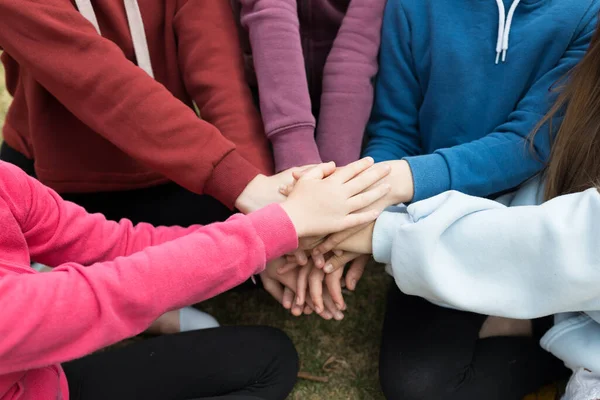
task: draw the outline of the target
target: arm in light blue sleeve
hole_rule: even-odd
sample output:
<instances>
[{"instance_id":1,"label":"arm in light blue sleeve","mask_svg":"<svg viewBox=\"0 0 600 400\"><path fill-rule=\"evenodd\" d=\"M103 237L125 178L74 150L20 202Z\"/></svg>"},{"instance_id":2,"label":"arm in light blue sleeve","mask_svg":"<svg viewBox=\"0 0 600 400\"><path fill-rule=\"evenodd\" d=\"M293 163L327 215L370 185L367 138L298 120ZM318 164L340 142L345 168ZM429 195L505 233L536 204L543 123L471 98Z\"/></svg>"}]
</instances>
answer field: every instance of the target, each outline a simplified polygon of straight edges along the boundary
<instances>
[{"instance_id":1,"label":"arm in light blue sleeve","mask_svg":"<svg viewBox=\"0 0 600 400\"><path fill-rule=\"evenodd\" d=\"M550 149L550 137L546 125L535 138L533 155L526 139L547 112L553 100L548 91L569 72L583 57L588 47L598 19L594 16L588 19L556 66L538 79L520 101L504 123L483 138L449 148L437 150L432 154L406 158L412 169L414 184L414 201L426 199L448 190L454 190L477 196L486 196L514 188L544 168L541 160L546 160Z\"/></svg>"},{"instance_id":2,"label":"arm in light blue sleeve","mask_svg":"<svg viewBox=\"0 0 600 400\"><path fill-rule=\"evenodd\" d=\"M384 212L377 222L373 238L373 250L376 261L391 264L396 283L403 292L421 297L438 304L481 314L528 319L562 312L600 310L600 300L600 195L595 188L584 192L558 197L539 206L525 206L507 207L498 202L454 192L448 192L391 212Z\"/></svg>"},{"instance_id":3,"label":"arm in light blue sleeve","mask_svg":"<svg viewBox=\"0 0 600 400\"><path fill-rule=\"evenodd\" d=\"M381 44L379 73L377 77L373 110L367 129L368 141L365 151L365 156L372 156L377 162L401 159L405 157L421 154L421 149L418 128L418 111L422 102L422 98L410 49L410 39L411 33L408 21L400 1L393 0L387 2L384 15Z\"/></svg>"}]
</instances>

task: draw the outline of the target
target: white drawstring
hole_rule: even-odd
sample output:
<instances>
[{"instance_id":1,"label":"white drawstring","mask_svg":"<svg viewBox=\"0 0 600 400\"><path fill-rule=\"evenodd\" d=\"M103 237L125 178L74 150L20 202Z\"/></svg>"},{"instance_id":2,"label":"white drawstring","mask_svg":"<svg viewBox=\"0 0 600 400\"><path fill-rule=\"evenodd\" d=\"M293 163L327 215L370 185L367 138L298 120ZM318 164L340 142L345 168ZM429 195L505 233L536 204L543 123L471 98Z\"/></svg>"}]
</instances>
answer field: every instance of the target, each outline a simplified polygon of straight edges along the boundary
<instances>
[{"instance_id":1,"label":"white drawstring","mask_svg":"<svg viewBox=\"0 0 600 400\"><path fill-rule=\"evenodd\" d=\"M150 58L149 50L142 17L137 0L124 0L126 12L136 56L137 65L151 76L154 78L153 70Z\"/></svg>"},{"instance_id":2,"label":"white drawstring","mask_svg":"<svg viewBox=\"0 0 600 400\"><path fill-rule=\"evenodd\" d=\"M147 40L145 33L143 21L137 0L124 0L125 8L131 36L138 66L142 69L149 75L154 78L153 68L152 67ZM91 0L75 0L76 5L80 13L96 28L97 32L101 35L100 28L92 5Z\"/></svg>"},{"instance_id":3,"label":"white drawstring","mask_svg":"<svg viewBox=\"0 0 600 400\"><path fill-rule=\"evenodd\" d=\"M502 62L506 62L506 57L509 46L509 38L514 14L521 0L514 0L512 3L507 16L505 16L505 8L502 0L496 0L498 8L499 18L498 35L496 49L496 64L498 64L501 56Z\"/></svg>"},{"instance_id":4,"label":"white drawstring","mask_svg":"<svg viewBox=\"0 0 600 400\"><path fill-rule=\"evenodd\" d=\"M498 31L496 49L496 59L495 63L498 64L500 59L500 56L502 52L503 40L505 24L505 8L502 0L496 0L497 5L498 9Z\"/></svg>"},{"instance_id":5,"label":"white drawstring","mask_svg":"<svg viewBox=\"0 0 600 400\"><path fill-rule=\"evenodd\" d=\"M92 5L90 0L75 0L76 5L79 11L95 28L100 35L101 33L98 22Z\"/></svg>"}]
</instances>

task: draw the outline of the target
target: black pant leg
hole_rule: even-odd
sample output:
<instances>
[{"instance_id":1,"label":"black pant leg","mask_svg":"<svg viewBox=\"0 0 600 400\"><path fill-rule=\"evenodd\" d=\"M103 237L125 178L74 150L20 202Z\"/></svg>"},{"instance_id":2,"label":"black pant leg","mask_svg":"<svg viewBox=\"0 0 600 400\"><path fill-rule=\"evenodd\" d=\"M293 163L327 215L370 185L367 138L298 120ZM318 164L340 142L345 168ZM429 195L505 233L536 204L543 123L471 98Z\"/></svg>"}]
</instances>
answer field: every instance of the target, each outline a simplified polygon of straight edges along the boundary
<instances>
[{"instance_id":1,"label":"black pant leg","mask_svg":"<svg viewBox=\"0 0 600 400\"><path fill-rule=\"evenodd\" d=\"M568 372L559 360L539 347L539 337L498 337L479 339L479 332L486 316L439 307L421 298L405 295L394 285L389 294L383 333L380 364L380 376L382 389L389 400L416 400L433 399L456 400L518 400L541 387L565 376Z\"/></svg>"},{"instance_id":2,"label":"black pant leg","mask_svg":"<svg viewBox=\"0 0 600 400\"><path fill-rule=\"evenodd\" d=\"M298 356L290 339L282 331L267 327L224 327L162 336L134 343L128 346L91 355L63 365L68 381L72 400L121 400L142 399L146 400L245 399L281 400L286 398L295 384L298 368Z\"/></svg>"}]
</instances>

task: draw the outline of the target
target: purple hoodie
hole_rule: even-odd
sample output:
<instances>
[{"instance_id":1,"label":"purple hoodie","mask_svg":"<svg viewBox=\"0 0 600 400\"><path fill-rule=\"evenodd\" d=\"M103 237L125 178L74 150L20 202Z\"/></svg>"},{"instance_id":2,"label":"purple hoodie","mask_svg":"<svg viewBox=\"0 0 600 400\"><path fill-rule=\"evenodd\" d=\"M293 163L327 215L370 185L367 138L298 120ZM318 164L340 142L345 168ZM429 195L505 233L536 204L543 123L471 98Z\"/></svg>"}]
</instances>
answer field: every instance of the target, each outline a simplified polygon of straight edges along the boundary
<instances>
[{"instance_id":1,"label":"purple hoodie","mask_svg":"<svg viewBox=\"0 0 600 400\"><path fill-rule=\"evenodd\" d=\"M359 158L364 130L372 108L373 96L372 80L377 72L377 58L380 41L381 22L386 0L236 0L235 6L240 14L242 25L248 32L253 55L253 62L260 93L260 106L267 135L273 146L277 170L324 161L334 161L339 165L344 165ZM313 110L319 114L316 136Z\"/></svg>"}]
</instances>

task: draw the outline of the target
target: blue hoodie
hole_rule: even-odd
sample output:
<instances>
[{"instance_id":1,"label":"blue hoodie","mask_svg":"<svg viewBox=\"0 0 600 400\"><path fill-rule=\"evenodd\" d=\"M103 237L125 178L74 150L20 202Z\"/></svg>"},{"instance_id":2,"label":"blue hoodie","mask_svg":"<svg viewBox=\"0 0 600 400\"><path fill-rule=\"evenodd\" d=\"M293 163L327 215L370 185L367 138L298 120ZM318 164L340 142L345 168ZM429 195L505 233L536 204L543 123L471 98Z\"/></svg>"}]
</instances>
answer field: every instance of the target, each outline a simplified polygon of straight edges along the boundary
<instances>
[{"instance_id":1,"label":"blue hoodie","mask_svg":"<svg viewBox=\"0 0 600 400\"><path fill-rule=\"evenodd\" d=\"M377 80L375 104L367 131L369 139L365 154L379 161L406 158L413 173L415 190L414 201L425 199L451 189L478 196L489 196L515 187L540 170L549 152L549 135L543 133L537 136L534 155L524 140L547 111L554 97L550 90L583 57L595 28L599 5L597 0L505 0L502 7L493 0L388 0L384 18L380 59L380 72Z\"/></svg>"}]
</instances>

